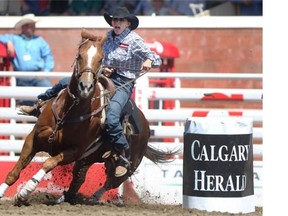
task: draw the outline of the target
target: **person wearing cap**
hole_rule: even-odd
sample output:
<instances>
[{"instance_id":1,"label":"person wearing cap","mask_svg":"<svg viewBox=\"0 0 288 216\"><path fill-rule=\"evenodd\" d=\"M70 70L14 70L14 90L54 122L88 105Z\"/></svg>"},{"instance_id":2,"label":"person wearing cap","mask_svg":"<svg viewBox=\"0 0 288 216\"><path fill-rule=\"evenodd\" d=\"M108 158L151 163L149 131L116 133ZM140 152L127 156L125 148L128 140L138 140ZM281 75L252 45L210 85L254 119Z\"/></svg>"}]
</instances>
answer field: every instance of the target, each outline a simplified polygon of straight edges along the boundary
<instances>
[{"instance_id":1,"label":"person wearing cap","mask_svg":"<svg viewBox=\"0 0 288 216\"><path fill-rule=\"evenodd\" d=\"M106 109L105 132L116 153L118 154L119 158L116 163L115 177L120 177L126 174L130 164L129 160L130 154L129 145L123 132L123 129L120 120L123 109L131 96L136 78L139 77L141 71L149 71L150 69L159 67L162 63L160 56L153 52L141 37L134 31L139 26L139 21L137 17L129 12L126 7L117 7L112 14L104 13L104 18L108 24L113 28L107 32L107 36L103 45L103 51L104 57L102 61L103 71L104 75L111 78L117 89ZM61 89L66 88L69 82L69 78L64 78L52 88L43 93L38 96L38 101L47 100L57 95L57 94ZM39 114L39 109L42 103L36 103L36 105L32 107L26 106L19 107L18 110L25 114L32 115Z\"/></svg>"},{"instance_id":2,"label":"person wearing cap","mask_svg":"<svg viewBox=\"0 0 288 216\"><path fill-rule=\"evenodd\" d=\"M38 21L34 14L27 14L22 17L15 25L15 29L20 30L20 33L14 34L4 34L0 35L0 41L7 46L7 50L11 55L15 54L16 55L12 62L14 72L15 71L42 71L49 72L54 69L54 58L49 45L43 38L35 34L35 26ZM46 78L17 78L16 81L17 86L34 86L51 87L52 85L51 81ZM24 101L21 103L29 105L33 105L34 101Z\"/></svg>"}]
</instances>

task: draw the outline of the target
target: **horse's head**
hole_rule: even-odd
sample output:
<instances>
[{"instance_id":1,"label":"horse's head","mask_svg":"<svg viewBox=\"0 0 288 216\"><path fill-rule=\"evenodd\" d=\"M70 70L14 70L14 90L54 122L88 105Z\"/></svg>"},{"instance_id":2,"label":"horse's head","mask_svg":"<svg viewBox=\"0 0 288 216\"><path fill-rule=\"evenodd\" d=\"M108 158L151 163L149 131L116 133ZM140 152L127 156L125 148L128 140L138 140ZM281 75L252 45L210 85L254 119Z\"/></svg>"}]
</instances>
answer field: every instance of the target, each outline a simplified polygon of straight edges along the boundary
<instances>
[{"instance_id":1,"label":"horse's head","mask_svg":"<svg viewBox=\"0 0 288 216\"><path fill-rule=\"evenodd\" d=\"M94 87L98 76L100 75L101 69L101 62L103 57L102 48L103 43L105 39L104 37L93 35L95 34L90 33L84 29L81 33L82 39L78 48L78 54L77 52L76 62L74 70L74 74L78 82L78 93L81 98L87 98L90 94L90 93L94 91Z\"/></svg>"}]
</instances>

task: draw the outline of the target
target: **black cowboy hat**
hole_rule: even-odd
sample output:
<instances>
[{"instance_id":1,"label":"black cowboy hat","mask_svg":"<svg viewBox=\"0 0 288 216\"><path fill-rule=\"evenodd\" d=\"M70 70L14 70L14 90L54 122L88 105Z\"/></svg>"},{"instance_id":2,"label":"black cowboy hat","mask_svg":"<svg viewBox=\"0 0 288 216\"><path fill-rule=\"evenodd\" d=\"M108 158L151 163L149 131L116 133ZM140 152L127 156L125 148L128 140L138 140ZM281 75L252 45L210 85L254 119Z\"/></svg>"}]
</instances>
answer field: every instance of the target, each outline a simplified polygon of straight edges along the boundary
<instances>
[{"instance_id":1,"label":"black cowboy hat","mask_svg":"<svg viewBox=\"0 0 288 216\"><path fill-rule=\"evenodd\" d=\"M134 15L129 13L128 9L124 7L117 7L112 14L113 15L109 15L106 11L104 14L104 17L107 23L111 26L112 26L112 19L115 18L124 18L128 20L131 23L130 28L132 30L136 29L138 27L139 23L139 22L138 18Z\"/></svg>"}]
</instances>

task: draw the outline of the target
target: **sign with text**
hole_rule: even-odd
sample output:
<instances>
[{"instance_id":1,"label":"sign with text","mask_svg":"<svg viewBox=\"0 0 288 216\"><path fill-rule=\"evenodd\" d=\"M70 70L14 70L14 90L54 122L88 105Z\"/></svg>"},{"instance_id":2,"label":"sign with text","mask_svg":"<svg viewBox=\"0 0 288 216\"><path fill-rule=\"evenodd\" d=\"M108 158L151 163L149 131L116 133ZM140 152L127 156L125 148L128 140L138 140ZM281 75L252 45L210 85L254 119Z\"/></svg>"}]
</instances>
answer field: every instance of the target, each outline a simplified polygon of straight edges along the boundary
<instances>
[{"instance_id":1,"label":"sign with text","mask_svg":"<svg viewBox=\"0 0 288 216\"><path fill-rule=\"evenodd\" d=\"M216 117L210 118L196 117L186 121L184 136L183 178L183 207L193 208L197 208L201 210L214 211L218 211L236 213L241 212L245 213L255 211L254 194L253 167L252 120L244 118L224 117ZM225 205L217 205L217 200L221 203L225 202Z\"/></svg>"},{"instance_id":2,"label":"sign with text","mask_svg":"<svg viewBox=\"0 0 288 216\"><path fill-rule=\"evenodd\" d=\"M183 183L183 193L186 195L205 197L240 197L249 195L253 195L253 165L252 134L237 135L217 135L187 134L184 138L184 165L183 170L184 174Z\"/></svg>"}]
</instances>

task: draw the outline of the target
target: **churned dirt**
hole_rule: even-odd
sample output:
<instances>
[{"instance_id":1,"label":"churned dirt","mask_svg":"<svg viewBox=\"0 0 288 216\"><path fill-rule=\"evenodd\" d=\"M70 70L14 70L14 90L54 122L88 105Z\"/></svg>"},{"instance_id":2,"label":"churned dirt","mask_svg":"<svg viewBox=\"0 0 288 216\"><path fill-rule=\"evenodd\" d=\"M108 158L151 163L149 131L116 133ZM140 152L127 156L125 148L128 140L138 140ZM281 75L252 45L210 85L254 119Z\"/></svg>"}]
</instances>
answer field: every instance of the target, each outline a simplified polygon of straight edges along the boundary
<instances>
[{"instance_id":1,"label":"churned dirt","mask_svg":"<svg viewBox=\"0 0 288 216\"><path fill-rule=\"evenodd\" d=\"M44 194L38 194L30 196L32 197L29 200L30 205L18 207L13 205L13 201L9 199L0 200L0 216L19 216L23 215L36 216L40 216L44 215L47 216L51 215L56 216L63 216L67 215L72 216L88 215L107 216L177 216L230 216L234 215L236 216L240 215L253 216L263 216L262 209L257 207L255 212L251 213L243 214L235 214L219 212L210 212L202 211L195 209L185 209L180 205L174 205L146 204L140 203L136 204L128 201L124 202L104 202L97 204L92 205L87 202L85 203L73 205L66 203L56 204L58 205L52 204L58 198L54 195Z\"/></svg>"}]
</instances>

